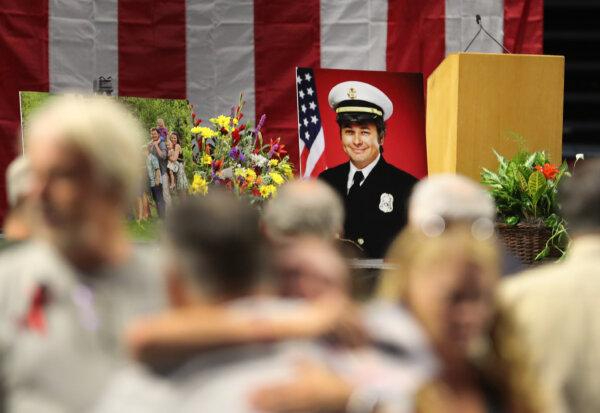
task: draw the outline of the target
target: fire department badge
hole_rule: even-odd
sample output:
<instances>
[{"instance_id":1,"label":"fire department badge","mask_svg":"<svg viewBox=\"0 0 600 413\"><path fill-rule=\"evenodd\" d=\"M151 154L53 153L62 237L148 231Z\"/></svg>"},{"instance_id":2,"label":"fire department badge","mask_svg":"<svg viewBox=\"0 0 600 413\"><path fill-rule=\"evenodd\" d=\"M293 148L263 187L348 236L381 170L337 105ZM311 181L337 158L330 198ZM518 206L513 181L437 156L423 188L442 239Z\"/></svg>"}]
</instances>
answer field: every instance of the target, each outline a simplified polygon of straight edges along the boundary
<instances>
[{"instance_id":1,"label":"fire department badge","mask_svg":"<svg viewBox=\"0 0 600 413\"><path fill-rule=\"evenodd\" d=\"M384 213L388 213L393 211L393 203L394 199L392 195L388 193L382 193L380 199L379 209Z\"/></svg>"}]
</instances>

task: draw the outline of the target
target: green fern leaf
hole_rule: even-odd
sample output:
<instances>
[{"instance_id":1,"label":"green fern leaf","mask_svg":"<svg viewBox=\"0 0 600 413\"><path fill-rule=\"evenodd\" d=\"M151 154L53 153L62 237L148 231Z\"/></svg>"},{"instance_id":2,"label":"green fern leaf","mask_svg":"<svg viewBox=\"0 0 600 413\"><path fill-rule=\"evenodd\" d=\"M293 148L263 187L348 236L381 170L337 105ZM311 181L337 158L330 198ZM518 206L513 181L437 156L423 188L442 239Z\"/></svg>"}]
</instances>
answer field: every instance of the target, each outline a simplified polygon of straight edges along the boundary
<instances>
[{"instance_id":1,"label":"green fern leaf","mask_svg":"<svg viewBox=\"0 0 600 413\"><path fill-rule=\"evenodd\" d=\"M543 191L544 187L546 183L546 179L542 173L537 170L530 175L528 183L528 193L532 200L534 205L536 204Z\"/></svg>"}]
</instances>

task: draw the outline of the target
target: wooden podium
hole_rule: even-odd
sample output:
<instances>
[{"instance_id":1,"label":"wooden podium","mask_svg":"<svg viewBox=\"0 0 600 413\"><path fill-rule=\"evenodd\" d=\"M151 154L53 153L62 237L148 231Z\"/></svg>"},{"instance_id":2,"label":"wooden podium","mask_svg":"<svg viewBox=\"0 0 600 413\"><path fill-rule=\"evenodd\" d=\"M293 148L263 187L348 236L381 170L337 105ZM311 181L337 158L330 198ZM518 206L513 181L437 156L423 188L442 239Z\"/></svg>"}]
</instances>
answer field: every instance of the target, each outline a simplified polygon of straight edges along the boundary
<instances>
[{"instance_id":1,"label":"wooden podium","mask_svg":"<svg viewBox=\"0 0 600 413\"><path fill-rule=\"evenodd\" d=\"M516 134L523 136L523 147L529 150L546 150L551 160L560 164L562 156L562 132L563 114L564 56L459 53L449 55L427 79L427 104L426 127L428 170L429 174L446 172L463 174L479 181L481 167L496 169L497 162L492 149L511 157L520 147L512 136Z\"/></svg>"}]
</instances>

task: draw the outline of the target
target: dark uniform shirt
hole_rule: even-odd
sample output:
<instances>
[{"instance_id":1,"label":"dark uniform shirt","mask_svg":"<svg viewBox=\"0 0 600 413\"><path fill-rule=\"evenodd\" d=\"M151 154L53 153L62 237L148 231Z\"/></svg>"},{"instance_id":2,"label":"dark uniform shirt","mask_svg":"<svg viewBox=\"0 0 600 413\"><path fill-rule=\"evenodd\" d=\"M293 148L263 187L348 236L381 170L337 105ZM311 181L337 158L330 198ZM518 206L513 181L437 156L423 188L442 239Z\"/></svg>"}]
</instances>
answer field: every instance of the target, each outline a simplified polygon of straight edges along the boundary
<instances>
[{"instance_id":1,"label":"dark uniform shirt","mask_svg":"<svg viewBox=\"0 0 600 413\"><path fill-rule=\"evenodd\" d=\"M350 171L350 163L348 162L323 172L318 176L335 189L344 200L346 216L344 228L344 237L355 242L363 248L366 256L373 258L383 257L394 238L405 225L407 220L407 204L412 188L417 181L413 176L389 164L382 157L357 190L347 194L348 175Z\"/></svg>"}]
</instances>

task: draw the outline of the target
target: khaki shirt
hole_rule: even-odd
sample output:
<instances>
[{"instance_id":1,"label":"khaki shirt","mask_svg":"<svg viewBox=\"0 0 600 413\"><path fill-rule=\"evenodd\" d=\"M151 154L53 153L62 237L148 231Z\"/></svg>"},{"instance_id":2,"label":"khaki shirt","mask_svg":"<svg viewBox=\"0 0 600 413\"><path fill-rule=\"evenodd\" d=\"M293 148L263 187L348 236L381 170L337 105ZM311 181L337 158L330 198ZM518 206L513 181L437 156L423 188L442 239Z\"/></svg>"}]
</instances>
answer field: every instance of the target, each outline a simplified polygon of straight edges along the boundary
<instances>
[{"instance_id":1,"label":"khaki shirt","mask_svg":"<svg viewBox=\"0 0 600 413\"><path fill-rule=\"evenodd\" d=\"M549 403L548 412L600 412L600 236L588 236L575 239L567 257L562 263L546 265L506 280L501 287L501 299L515 311L517 321L522 328L544 391Z\"/></svg>"}]
</instances>

